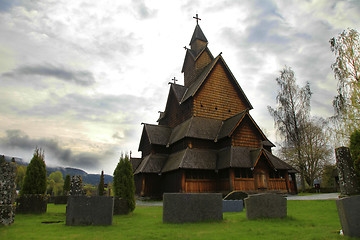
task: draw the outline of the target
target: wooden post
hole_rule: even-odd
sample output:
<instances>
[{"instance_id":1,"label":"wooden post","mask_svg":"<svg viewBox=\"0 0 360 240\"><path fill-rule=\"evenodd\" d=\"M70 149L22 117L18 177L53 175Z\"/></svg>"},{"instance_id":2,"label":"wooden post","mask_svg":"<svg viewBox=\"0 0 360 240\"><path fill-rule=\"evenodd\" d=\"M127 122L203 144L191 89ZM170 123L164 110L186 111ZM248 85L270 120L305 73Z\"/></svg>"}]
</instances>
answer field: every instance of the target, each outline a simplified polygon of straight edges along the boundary
<instances>
[{"instance_id":1,"label":"wooden post","mask_svg":"<svg viewBox=\"0 0 360 240\"><path fill-rule=\"evenodd\" d=\"M186 186L186 182L184 181L186 181L185 176L185 170L181 170L181 192L187 192Z\"/></svg>"},{"instance_id":2,"label":"wooden post","mask_svg":"<svg viewBox=\"0 0 360 240\"><path fill-rule=\"evenodd\" d=\"M141 191L140 195L143 196L145 195L145 182L146 184L145 180L145 176L146 175L142 174L142 182Z\"/></svg>"},{"instance_id":3,"label":"wooden post","mask_svg":"<svg viewBox=\"0 0 360 240\"><path fill-rule=\"evenodd\" d=\"M234 191L234 170L235 169L231 168L229 170L229 175L230 187L230 191Z\"/></svg>"}]
</instances>

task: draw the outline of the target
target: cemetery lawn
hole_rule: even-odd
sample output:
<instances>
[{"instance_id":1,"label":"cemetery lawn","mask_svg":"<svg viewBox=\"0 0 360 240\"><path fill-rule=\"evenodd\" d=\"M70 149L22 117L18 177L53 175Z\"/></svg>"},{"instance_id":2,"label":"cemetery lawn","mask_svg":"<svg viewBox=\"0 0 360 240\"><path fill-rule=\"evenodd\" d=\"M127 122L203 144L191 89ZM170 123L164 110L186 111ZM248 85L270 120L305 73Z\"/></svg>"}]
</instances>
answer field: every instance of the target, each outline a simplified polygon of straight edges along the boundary
<instances>
[{"instance_id":1,"label":"cemetery lawn","mask_svg":"<svg viewBox=\"0 0 360 240\"><path fill-rule=\"evenodd\" d=\"M65 205L60 205L48 204L48 210L46 214L40 215L26 215L20 214L16 215L14 224L10 226L0 226L0 240L10 239L12 240L19 239L23 240L32 239L62 239L66 240L77 239L85 240L98 239L173 239L276 239L351 239L338 234L341 227L337 212L335 200L324 200L304 201L294 200L292 201L287 201L288 207L288 217L283 219L271 219L247 220L245 212L237 213L224 213L224 218L223 222L210 222L179 224L162 224L162 206L137 206L134 212L128 215L122 216L113 216L113 226L66 226ZM44 224L45 221L64 221L59 223L54 223Z\"/></svg>"}]
</instances>

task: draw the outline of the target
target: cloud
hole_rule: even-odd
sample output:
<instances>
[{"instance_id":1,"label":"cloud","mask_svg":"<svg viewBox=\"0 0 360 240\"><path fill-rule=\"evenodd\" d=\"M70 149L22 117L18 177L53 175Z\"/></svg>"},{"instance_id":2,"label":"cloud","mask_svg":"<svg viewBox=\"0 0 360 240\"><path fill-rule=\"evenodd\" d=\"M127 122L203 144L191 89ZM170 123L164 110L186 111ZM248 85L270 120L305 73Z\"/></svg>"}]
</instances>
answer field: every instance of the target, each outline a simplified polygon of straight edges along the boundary
<instances>
[{"instance_id":1,"label":"cloud","mask_svg":"<svg viewBox=\"0 0 360 240\"><path fill-rule=\"evenodd\" d=\"M4 149L15 149L19 150L23 152L29 152L33 151L36 147L41 148L45 153L45 161L47 164L61 166L68 166L77 167L88 170L93 171L98 171L102 166L104 161L111 159L115 159L117 152L112 146L103 148L103 151L99 152L75 152L69 148L62 147L58 141L54 139L43 138L35 139L31 138L24 132L20 130L6 130L6 136L0 138L0 146Z\"/></svg>"},{"instance_id":2,"label":"cloud","mask_svg":"<svg viewBox=\"0 0 360 240\"><path fill-rule=\"evenodd\" d=\"M132 0L132 4L134 5L135 11L140 19L146 19L151 18L155 16L156 16L157 11L155 10L153 10L146 6L144 0Z\"/></svg>"},{"instance_id":3,"label":"cloud","mask_svg":"<svg viewBox=\"0 0 360 240\"><path fill-rule=\"evenodd\" d=\"M34 79L33 76L53 77L66 82L70 82L82 86L90 86L96 83L93 75L90 71L84 70L74 70L66 68L62 66L56 66L49 64L44 65L26 66L21 66L10 72L3 73L2 76L18 80L23 78L28 80L30 79Z\"/></svg>"}]
</instances>

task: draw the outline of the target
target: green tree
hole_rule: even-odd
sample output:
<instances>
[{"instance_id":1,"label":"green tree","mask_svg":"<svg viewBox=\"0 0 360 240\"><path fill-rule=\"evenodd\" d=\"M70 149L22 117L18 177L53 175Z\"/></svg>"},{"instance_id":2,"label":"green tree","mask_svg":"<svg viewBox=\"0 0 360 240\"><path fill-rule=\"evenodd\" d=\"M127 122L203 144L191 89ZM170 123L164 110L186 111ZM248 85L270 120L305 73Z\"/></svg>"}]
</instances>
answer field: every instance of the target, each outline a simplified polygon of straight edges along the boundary
<instances>
[{"instance_id":1,"label":"green tree","mask_svg":"<svg viewBox=\"0 0 360 240\"><path fill-rule=\"evenodd\" d=\"M63 187L63 193L64 195L68 195L70 190L70 188L71 184L70 186L71 181L70 176L68 173L65 178L65 179Z\"/></svg>"},{"instance_id":2,"label":"green tree","mask_svg":"<svg viewBox=\"0 0 360 240\"><path fill-rule=\"evenodd\" d=\"M360 127L360 34L354 29L345 30L336 37L330 38L331 51L335 54L336 60L331 66L334 72L335 77L338 81L338 94L333 101L333 105L335 110L335 114L334 118L335 122L335 128L337 141L342 145L347 145L350 134Z\"/></svg>"},{"instance_id":3,"label":"green tree","mask_svg":"<svg viewBox=\"0 0 360 240\"><path fill-rule=\"evenodd\" d=\"M26 172L26 166L22 165L17 165L17 171L16 182L16 186L17 190L23 189L22 188L24 179Z\"/></svg>"},{"instance_id":4,"label":"green tree","mask_svg":"<svg viewBox=\"0 0 360 240\"><path fill-rule=\"evenodd\" d=\"M99 196L103 196L104 194L104 171L102 171L101 174L99 183L98 188L98 192Z\"/></svg>"},{"instance_id":5,"label":"green tree","mask_svg":"<svg viewBox=\"0 0 360 240\"><path fill-rule=\"evenodd\" d=\"M335 164L326 164L323 169L322 175L321 180L322 178L322 184L321 182L322 187L330 188L334 188L335 191L335 179L337 168Z\"/></svg>"},{"instance_id":6,"label":"green tree","mask_svg":"<svg viewBox=\"0 0 360 240\"><path fill-rule=\"evenodd\" d=\"M0 157L0 164L6 163L5 162L5 156L3 155L1 156Z\"/></svg>"},{"instance_id":7,"label":"green tree","mask_svg":"<svg viewBox=\"0 0 360 240\"><path fill-rule=\"evenodd\" d=\"M63 176L61 172L60 171L56 171L56 172L51 173L48 178L48 186L47 191L49 194L53 194L52 193L56 196L61 195L64 183Z\"/></svg>"},{"instance_id":8,"label":"green tree","mask_svg":"<svg viewBox=\"0 0 360 240\"><path fill-rule=\"evenodd\" d=\"M128 154L122 154L115 170L114 169L113 178L113 182L114 196L119 197L127 200L130 211L133 211L135 208L135 188L133 172L132 166L129 158Z\"/></svg>"},{"instance_id":9,"label":"green tree","mask_svg":"<svg viewBox=\"0 0 360 240\"><path fill-rule=\"evenodd\" d=\"M34 152L33 157L28 166L27 169L24 179L23 187L21 190L21 195L26 194L45 194L47 185L46 168L46 167L44 159L44 152L40 149L36 147L35 151Z\"/></svg>"},{"instance_id":10,"label":"green tree","mask_svg":"<svg viewBox=\"0 0 360 240\"><path fill-rule=\"evenodd\" d=\"M359 180L360 180L360 132L358 129L351 134L350 141L350 150L352 158L354 162L354 168Z\"/></svg>"},{"instance_id":11,"label":"green tree","mask_svg":"<svg viewBox=\"0 0 360 240\"><path fill-rule=\"evenodd\" d=\"M269 113L271 114L274 119L275 125L279 134L284 138L284 148L291 150L292 154L289 156L288 161L299 169L301 178L301 185L304 192L305 188L305 180L306 164L304 155L302 151L303 146L304 132L310 117L310 106L311 92L309 82L301 89L296 83L295 74L292 69L285 66L283 70L280 72L280 76L275 79L280 89L276 98L278 108L274 109L270 106L268 106Z\"/></svg>"}]
</instances>

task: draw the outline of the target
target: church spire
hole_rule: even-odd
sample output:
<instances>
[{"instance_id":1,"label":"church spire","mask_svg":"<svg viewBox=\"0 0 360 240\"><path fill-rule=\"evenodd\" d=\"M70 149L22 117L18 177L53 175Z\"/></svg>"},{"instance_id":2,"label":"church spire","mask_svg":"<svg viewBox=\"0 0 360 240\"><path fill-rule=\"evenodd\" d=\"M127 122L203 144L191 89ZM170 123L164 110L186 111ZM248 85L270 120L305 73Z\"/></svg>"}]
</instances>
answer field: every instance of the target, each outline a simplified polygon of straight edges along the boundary
<instances>
[{"instance_id":1,"label":"church spire","mask_svg":"<svg viewBox=\"0 0 360 240\"><path fill-rule=\"evenodd\" d=\"M198 14L196 14L196 17L193 17L197 22L195 29L190 42L191 50L195 51L197 53L201 50L206 46L208 42L205 36L198 23L199 20L201 20L198 16Z\"/></svg>"}]
</instances>

